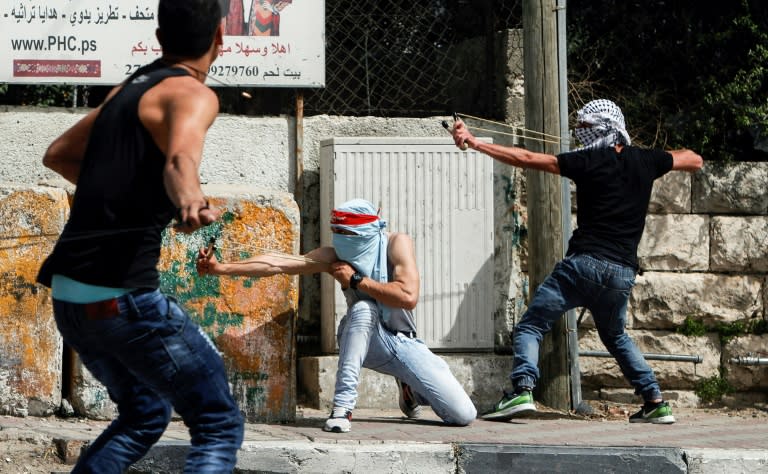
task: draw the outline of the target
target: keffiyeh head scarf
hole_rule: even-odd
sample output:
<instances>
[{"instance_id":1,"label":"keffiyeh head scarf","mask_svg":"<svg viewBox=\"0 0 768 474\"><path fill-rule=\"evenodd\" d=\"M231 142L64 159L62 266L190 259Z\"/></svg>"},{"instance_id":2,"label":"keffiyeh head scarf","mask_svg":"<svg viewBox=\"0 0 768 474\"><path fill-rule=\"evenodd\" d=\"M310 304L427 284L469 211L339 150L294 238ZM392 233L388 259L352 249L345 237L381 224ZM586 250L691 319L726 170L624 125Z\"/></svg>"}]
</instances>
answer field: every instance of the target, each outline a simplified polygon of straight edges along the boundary
<instances>
[{"instance_id":1,"label":"keffiyeh head scarf","mask_svg":"<svg viewBox=\"0 0 768 474\"><path fill-rule=\"evenodd\" d=\"M590 125L586 127L576 127L575 132L576 137L582 146L578 150L608 147L612 147L618 144L630 145L631 141L626 129L624 117L620 109L614 102L604 99L598 99L590 102L577 112L577 120L579 124Z\"/></svg>"}]
</instances>

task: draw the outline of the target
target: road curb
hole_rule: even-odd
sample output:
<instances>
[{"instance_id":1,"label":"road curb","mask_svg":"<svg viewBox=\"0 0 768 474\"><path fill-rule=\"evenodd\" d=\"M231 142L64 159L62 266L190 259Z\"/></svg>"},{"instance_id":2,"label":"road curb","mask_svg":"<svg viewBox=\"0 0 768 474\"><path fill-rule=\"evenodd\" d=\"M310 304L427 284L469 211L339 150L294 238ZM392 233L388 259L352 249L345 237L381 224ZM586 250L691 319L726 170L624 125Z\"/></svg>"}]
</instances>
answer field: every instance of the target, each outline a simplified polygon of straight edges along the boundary
<instances>
[{"instance_id":1,"label":"road curb","mask_svg":"<svg viewBox=\"0 0 768 474\"><path fill-rule=\"evenodd\" d=\"M649 447L615 447L510 445L486 443L424 443L370 442L355 440L342 440L332 443L289 440L245 442L238 455L236 474L269 473L390 473L427 472L436 474L509 473L561 472L572 474L591 474L607 472L624 472L658 474L707 474L729 472L768 472L768 450L722 449L696 449ZM148 455L129 469L130 474L175 474L182 471L189 444L183 441L161 441L152 448Z\"/></svg>"},{"instance_id":2,"label":"road curb","mask_svg":"<svg viewBox=\"0 0 768 474\"><path fill-rule=\"evenodd\" d=\"M638 447L533 446L482 444L464 444L459 446L459 464L462 468L459 472L470 474L475 473L489 474L514 472L559 472L573 474L591 474L604 472L651 473L659 474L688 473L683 450L676 448Z\"/></svg>"}]
</instances>

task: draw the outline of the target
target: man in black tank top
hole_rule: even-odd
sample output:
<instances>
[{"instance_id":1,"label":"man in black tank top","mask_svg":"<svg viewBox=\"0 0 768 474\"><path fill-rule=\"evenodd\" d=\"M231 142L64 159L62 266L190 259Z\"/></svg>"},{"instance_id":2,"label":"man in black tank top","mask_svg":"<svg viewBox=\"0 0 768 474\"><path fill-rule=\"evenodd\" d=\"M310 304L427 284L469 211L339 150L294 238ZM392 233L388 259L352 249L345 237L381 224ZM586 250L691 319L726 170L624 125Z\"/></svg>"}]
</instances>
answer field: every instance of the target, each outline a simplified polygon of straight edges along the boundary
<instances>
[{"instance_id":1,"label":"man in black tank top","mask_svg":"<svg viewBox=\"0 0 768 474\"><path fill-rule=\"evenodd\" d=\"M220 211L209 206L200 186L199 169L205 136L219 109L217 95L204 84L208 69L218 55L222 43L221 8L218 0L160 0L157 14L159 26L156 34L163 50L162 58L141 68L109 93L106 101L54 141L45 153L43 163L76 185L70 217L58 242L40 269L37 281L51 288L55 319L66 344L75 349L84 365L107 389L118 410L118 417L81 456L73 473L122 473L149 450L166 429L173 407L190 428L191 445L184 472L232 472L243 435L243 417L231 394L223 362L211 341L177 304L159 291L158 268L162 232L176 216L180 232L192 232L219 219Z\"/></svg>"},{"instance_id":2,"label":"man in black tank top","mask_svg":"<svg viewBox=\"0 0 768 474\"><path fill-rule=\"evenodd\" d=\"M671 170L694 172L702 167L702 157L689 150L667 151L632 148L621 111L613 102L601 99L590 102L578 112L577 138L584 147L558 156L477 141L460 119L455 125L453 135L457 147L470 147L506 164L562 175L575 181L577 196L577 228L570 239L566 257L556 265L553 271L536 290L528 308L514 332L514 367L510 377L512 387L483 418L494 420L507 420L514 415L536 410L531 392L539 378L538 359L540 341L565 312L576 307L584 307L590 310L601 340L617 361L624 375L644 401L644 407L630 417L629 422L673 423L674 419L653 372L638 349L625 332L627 304L637 268L637 248L643 232L653 181Z\"/></svg>"}]
</instances>

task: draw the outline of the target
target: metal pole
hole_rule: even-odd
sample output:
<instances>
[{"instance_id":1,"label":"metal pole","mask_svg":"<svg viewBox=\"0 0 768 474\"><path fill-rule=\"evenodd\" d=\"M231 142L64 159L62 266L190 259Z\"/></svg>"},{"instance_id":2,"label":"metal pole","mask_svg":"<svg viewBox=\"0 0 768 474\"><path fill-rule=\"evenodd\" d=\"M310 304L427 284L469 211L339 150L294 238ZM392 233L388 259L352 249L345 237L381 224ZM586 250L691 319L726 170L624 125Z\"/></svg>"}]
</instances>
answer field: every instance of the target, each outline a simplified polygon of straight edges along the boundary
<instances>
[{"instance_id":1,"label":"metal pole","mask_svg":"<svg viewBox=\"0 0 768 474\"><path fill-rule=\"evenodd\" d=\"M566 152L569 148L568 100L567 91L567 57L566 22L566 0L557 0L556 5L557 33L558 84L559 90L560 136L560 152ZM571 409L577 410L582 401L580 381L580 370L578 356L578 334L577 319L575 310L568 310L566 314L566 319L568 354L568 368L570 375ZM562 224L563 242L563 256L567 252L568 242L572 234L571 217L570 180L561 177Z\"/></svg>"},{"instance_id":2,"label":"metal pole","mask_svg":"<svg viewBox=\"0 0 768 474\"><path fill-rule=\"evenodd\" d=\"M295 131L296 135L295 150L295 174L294 199L299 209L300 215L304 208L303 202L304 192L303 186L304 164L304 97L302 89L297 89L296 94L296 124ZM299 237L299 252L303 254L304 248L303 239Z\"/></svg>"},{"instance_id":3,"label":"metal pole","mask_svg":"<svg viewBox=\"0 0 768 474\"><path fill-rule=\"evenodd\" d=\"M665 354L643 353L643 357L648 360L678 361L681 362L691 362L695 364L702 363L703 361L703 357L699 355L683 355ZM610 358L614 357L608 352L602 351L582 351L578 354L583 357L601 357Z\"/></svg>"},{"instance_id":4,"label":"metal pole","mask_svg":"<svg viewBox=\"0 0 768 474\"><path fill-rule=\"evenodd\" d=\"M745 356L737 356L739 357L732 358L728 361L732 364L743 365L768 365L768 358L763 357Z\"/></svg>"}]
</instances>

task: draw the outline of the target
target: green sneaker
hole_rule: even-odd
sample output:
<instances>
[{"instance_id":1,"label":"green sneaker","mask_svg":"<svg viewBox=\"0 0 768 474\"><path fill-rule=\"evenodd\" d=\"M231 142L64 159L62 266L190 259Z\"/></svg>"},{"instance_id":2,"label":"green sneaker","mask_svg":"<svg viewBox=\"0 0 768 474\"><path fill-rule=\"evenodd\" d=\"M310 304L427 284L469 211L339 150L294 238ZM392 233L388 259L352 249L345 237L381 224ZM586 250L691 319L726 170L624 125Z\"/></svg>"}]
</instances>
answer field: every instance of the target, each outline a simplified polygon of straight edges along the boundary
<instances>
[{"instance_id":1,"label":"green sneaker","mask_svg":"<svg viewBox=\"0 0 768 474\"><path fill-rule=\"evenodd\" d=\"M504 394L497 404L488 412L482 415L481 418L487 420L506 420L512 418L512 416L523 412L535 412L536 409L531 391L523 391L518 394L514 393L510 394L505 391Z\"/></svg>"},{"instance_id":2,"label":"green sneaker","mask_svg":"<svg viewBox=\"0 0 768 474\"><path fill-rule=\"evenodd\" d=\"M629 417L629 423L643 423L666 424L671 424L675 422L675 419L670 408L668 403L666 401L661 403L653 409L647 412L645 410L645 406L636 413Z\"/></svg>"}]
</instances>

